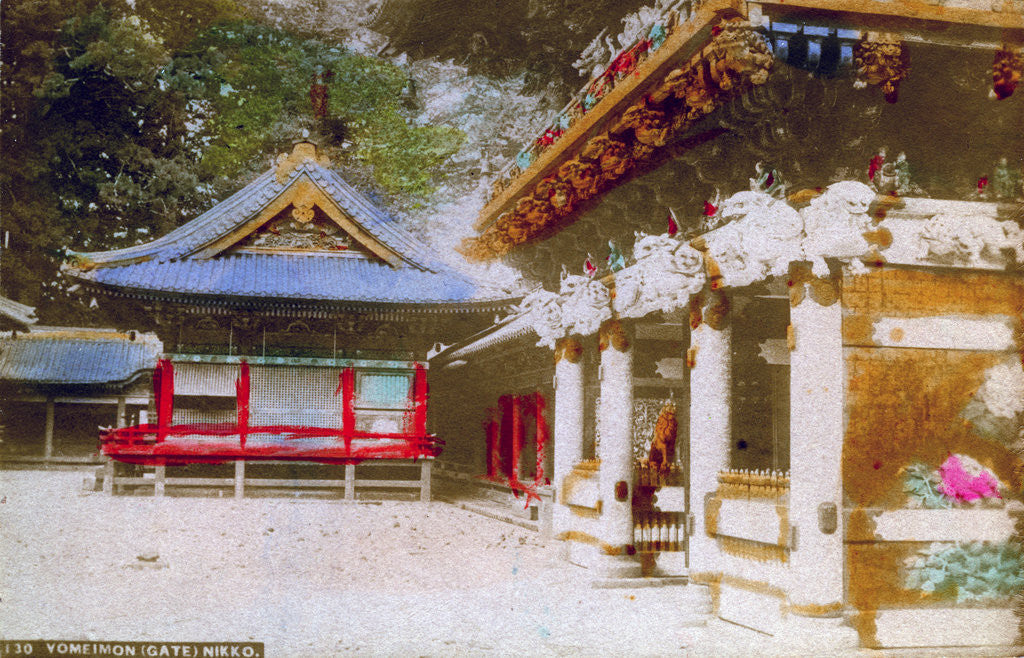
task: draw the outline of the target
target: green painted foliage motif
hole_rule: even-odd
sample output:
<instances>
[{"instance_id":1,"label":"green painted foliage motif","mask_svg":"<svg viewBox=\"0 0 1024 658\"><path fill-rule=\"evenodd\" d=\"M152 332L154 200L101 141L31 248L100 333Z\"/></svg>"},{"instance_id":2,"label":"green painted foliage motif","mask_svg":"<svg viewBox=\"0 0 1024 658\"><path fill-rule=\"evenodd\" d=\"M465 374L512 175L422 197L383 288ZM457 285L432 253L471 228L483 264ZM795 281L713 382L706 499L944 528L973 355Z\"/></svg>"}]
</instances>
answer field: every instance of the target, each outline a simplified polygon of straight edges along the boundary
<instances>
[{"instance_id":1,"label":"green painted foliage motif","mask_svg":"<svg viewBox=\"0 0 1024 658\"><path fill-rule=\"evenodd\" d=\"M1024 556L1020 545L1012 542L997 544L973 542L953 545L935 543L907 561L906 586L931 593L955 595L957 602L961 603L1009 598L1024 589Z\"/></svg>"}]
</instances>

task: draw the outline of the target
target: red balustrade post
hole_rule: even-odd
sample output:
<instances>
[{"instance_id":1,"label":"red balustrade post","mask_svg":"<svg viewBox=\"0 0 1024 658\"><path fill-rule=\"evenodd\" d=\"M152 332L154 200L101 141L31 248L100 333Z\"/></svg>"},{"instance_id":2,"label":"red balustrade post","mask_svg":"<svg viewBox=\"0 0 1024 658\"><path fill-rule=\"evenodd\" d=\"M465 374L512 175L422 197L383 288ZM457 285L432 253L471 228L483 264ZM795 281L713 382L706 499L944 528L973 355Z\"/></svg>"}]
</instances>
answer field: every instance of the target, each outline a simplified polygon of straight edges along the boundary
<instances>
[{"instance_id":1,"label":"red balustrade post","mask_svg":"<svg viewBox=\"0 0 1024 658\"><path fill-rule=\"evenodd\" d=\"M426 370L422 364L416 363L415 368L413 389L414 415L413 432L416 437L421 439L426 436L427 432L426 426L427 416L428 385L427 383Z\"/></svg>"},{"instance_id":2,"label":"red balustrade post","mask_svg":"<svg viewBox=\"0 0 1024 658\"><path fill-rule=\"evenodd\" d=\"M249 422L250 378L249 367L246 361L240 361L239 377L236 381L236 394L237 424L241 448L245 447L247 437Z\"/></svg>"},{"instance_id":3,"label":"red balustrade post","mask_svg":"<svg viewBox=\"0 0 1024 658\"><path fill-rule=\"evenodd\" d=\"M350 366L344 369L340 377L340 388L343 400L342 421L343 438L347 454L351 452L351 444L355 430L355 416L354 405L355 383L355 373L354 368Z\"/></svg>"},{"instance_id":4,"label":"red balustrade post","mask_svg":"<svg viewBox=\"0 0 1024 658\"><path fill-rule=\"evenodd\" d=\"M511 460L509 476L511 482L515 485L519 485L519 464L523 437L522 398L514 394L511 398L512 447L511 445Z\"/></svg>"},{"instance_id":5,"label":"red balustrade post","mask_svg":"<svg viewBox=\"0 0 1024 658\"><path fill-rule=\"evenodd\" d=\"M170 360L165 358L159 360L153 376L155 405L157 416L157 428L156 441L161 442L165 440L168 428L172 422L173 412L174 381L173 366Z\"/></svg>"},{"instance_id":6,"label":"red balustrade post","mask_svg":"<svg viewBox=\"0 0 1024 658\"><path fill-rule=\"evenodd\" d=\"M546 419L546 401L543 395L538 391L534 395L535 400L536 420L536 467L535 484L539 486L545 484L544 470L545 452L546 446L549 436L549 431Z\"/></svg>"}]
</instances>

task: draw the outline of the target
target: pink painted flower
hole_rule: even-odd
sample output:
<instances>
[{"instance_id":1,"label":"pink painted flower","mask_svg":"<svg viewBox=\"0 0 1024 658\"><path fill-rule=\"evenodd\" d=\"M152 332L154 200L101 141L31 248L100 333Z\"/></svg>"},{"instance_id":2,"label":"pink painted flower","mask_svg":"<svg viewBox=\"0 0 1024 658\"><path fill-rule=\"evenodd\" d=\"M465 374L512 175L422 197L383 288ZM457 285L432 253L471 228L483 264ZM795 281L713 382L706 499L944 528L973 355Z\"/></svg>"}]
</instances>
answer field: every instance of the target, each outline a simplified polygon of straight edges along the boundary
<instances>
[{"instance_id":1,"label":"pink painted flower","mask_svg":"<svg viewBox=\"0 0 1024 658\"><path fill-rule=\"evenodd\" d=\"M969 502L984 498L1001 498L998 490L999 482L992 473L970 458L961 455L951 454L939 468L939 474L942 481L937 488L939 492L959 502Z\"/></svg>"}]
</instances>

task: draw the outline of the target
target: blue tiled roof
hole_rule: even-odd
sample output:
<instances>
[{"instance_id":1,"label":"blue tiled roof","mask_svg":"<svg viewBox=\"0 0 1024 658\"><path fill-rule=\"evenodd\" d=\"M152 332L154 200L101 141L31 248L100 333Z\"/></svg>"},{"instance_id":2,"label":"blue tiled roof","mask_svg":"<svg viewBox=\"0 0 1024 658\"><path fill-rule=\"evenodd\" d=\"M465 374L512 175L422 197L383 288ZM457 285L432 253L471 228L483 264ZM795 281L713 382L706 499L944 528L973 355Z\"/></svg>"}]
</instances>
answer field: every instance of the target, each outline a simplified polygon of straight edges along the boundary
<instances>
[{"instance_id":1,"label":"blue tiled roof","mask_svg":"<svg viewBox=\"0 0 1024 658\"><path fill-rule=\"evenodd\" d=\"M134 341L125 334L87 330L38 331L0 341L0 381L33 384L68 384L88 385L123 384L153 369L162 351L162 344L151 334L137 334Z\"/></svg>"},{"instance_id":2,"label":"blue tiled roof","mask_svg":"<svg viewBox=\"0 0 1024 658\"><path fill-rule=\"evenodd\" d=\"M67 266L71 275L88 282L141 295L167 294L342 302L368 302L414 304L480 302L504 303L512 301L508 294L483 286L437 259L426 245L421 243L330 169L309 158L291 169L281 183L274 168L194 220L148 243L114 251L79 254L78 264ZM213 256L201 252L241 227L301 179L313 183L368 234L401 259L392 265L377 260L325 253L249 252L229 249Z\"/></svg>"},{"instance_id":3,"label":"blue tiled roof","mask_svg":"<svg viewBox=\"0 0 1024 658\"><path fill-rule=\"evenodd\" d=\"M412 268L394 268L384 263L356 257L323 255L234 253L207 259L194 259L164 262L150 261L117 267L97 268L79 276L98 284L127 290L238 297L393 303L460 303L486 300L471 282L452 273L424 271Z\"/></svg>"}]
</instances>

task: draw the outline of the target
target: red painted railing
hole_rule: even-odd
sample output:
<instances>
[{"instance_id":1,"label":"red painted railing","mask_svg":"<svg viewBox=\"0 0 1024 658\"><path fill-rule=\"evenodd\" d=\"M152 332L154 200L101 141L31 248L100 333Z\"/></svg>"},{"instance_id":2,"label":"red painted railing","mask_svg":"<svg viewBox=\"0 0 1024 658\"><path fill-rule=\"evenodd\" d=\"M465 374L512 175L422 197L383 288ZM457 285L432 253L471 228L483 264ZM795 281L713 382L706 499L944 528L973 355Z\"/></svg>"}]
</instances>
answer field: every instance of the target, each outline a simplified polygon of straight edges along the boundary
<instances>
[{"instance_id":1,"label":"red painted railing","mask_svg":"<svg viewBox=\"0 0 1024 658\"><path fill-rule=\"evenodd\" d=\"M193 463L221 463L239 460L264 460L305 461L334 464L348 464L370 459L414 459L438 456L444 442L426 431L427 384L425 368L417 363L409 396L413 404L406 432L388 433L357 431L354 405L355 373L353 367L345 368L341 373L335 395L342 393L342 428L329 428L291 425L249 426L250 381L248 364L242 360L236 385L237 419L236 423L203 423L172 425L174 380L173 366L168 359L160 359L153 376L157 421L130 427L103 429L100 434L101 453L124 463L159 465L177 465Z\"/></svg>"}]
</instances>

